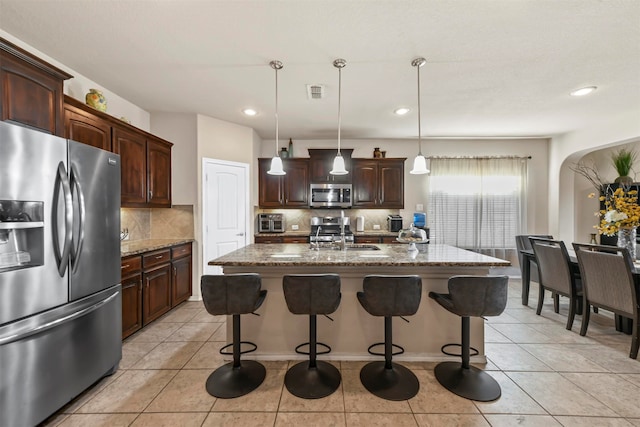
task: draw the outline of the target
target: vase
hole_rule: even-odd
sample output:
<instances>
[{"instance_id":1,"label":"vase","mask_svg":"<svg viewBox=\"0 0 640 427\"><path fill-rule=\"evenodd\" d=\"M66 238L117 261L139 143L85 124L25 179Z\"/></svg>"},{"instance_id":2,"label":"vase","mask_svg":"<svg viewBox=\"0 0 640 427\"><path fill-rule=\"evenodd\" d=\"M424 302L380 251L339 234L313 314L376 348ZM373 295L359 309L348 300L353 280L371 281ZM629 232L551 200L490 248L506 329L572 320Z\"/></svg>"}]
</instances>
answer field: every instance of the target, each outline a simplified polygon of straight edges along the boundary
<instances>
[{"instance_id":1,"label":"vase","mask_svg":"<svg viewBox=\"0 0 640 427\"><path fill-rule=\"evenodd\" d=\"M621 248L626 248L630 255L632 260L635 261L636 257L636 232L637 232L635 227L621 227L618 231L618 235L617 246Z\"/></svg>"},{"instance_id":2,"label":"vase","mask_svg":"<svg viewBox=\"0 0 640 427\"><path fill-rule=\"evenodd\" d=\"M107 111L107 103L106 99L102 93L102 92L96 89L89 89L89 93L86 94L85 98L86 104L100 111L105 112Z\"/></svg>"}]
</instances>

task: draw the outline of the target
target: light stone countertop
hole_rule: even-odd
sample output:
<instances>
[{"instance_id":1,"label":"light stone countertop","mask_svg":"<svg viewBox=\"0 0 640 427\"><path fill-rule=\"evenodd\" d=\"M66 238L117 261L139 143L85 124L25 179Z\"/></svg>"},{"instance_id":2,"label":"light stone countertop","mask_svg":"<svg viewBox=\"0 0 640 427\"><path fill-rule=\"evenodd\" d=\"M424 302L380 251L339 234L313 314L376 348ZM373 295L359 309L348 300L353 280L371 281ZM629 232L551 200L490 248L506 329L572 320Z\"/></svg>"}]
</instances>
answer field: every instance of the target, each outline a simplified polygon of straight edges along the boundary
<instances>
[{"instance_id":1,"label":"light stone countertop","mask_svg":"<svg viewBox=\"0 0 640 427\"><path fill-rule=\"evenodd\" d=\"M130 241L121 241L121 257L135 255L155 250L167 248L185 243L193 242L195 240L183 238L181 239L154 239Z\"/></svg>"},{"instance_id":2,"label":"light stone countertop","mask_svg":"<svg viewBox=\"0 0 640 427\"><path fill-rule=\"evenodd\" d=\"M329 249L311 250L308 244L253 244L244 247L208 262L209 265L226 266L257 266L266 267L277 266L281 267L292 266L392 266L396 267L409 266L463 266L502 267L512 265L507 261L446 245L426 244L426 252L408 251L408 246L403 244L379 244L363 246L377 246L381 250L339 250Z\"/></svg>"}]
</instances>

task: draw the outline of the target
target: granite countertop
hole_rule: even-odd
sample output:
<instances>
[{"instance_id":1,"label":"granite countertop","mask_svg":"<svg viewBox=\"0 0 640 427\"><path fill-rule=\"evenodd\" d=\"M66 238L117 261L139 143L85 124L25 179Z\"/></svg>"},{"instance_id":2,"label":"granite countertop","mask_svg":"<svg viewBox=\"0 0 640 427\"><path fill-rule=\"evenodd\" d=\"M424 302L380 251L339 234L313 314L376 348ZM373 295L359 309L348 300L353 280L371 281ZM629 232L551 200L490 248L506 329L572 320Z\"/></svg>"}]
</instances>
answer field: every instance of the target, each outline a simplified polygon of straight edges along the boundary
<instances>
[{"instance_id":1,"label":"granite countertop","mask_svg":"<svg viewBox=\"0 0 640 427\"><path fill-rule=\"evenodd\" d=\"M180 239L154 239L130 241L121 241L121 257L139 254L155 250L166 248L185 243L193 242L195 239L187 239L184 238Z\"/></svg>"},{"instance_id":2,"label":"granite countertop","mask_svg":"<svg viewBox=\"0 0 640 427\"><path fill-rule=\"evenodd\" d=\"M322 266L326 265L339 266L392 266L396 267L409 266L510 266L511 262L446 245L437 245L433 244L423 245L425 252L409 251L407 245L397 244L353 245L357 246L377 246L381 250L348 250L344 251L329 249L311 250L308 244L288 244L270 245L252 244L211 261L207 264L221 266L259 266L263 267L278 266Z\"/></svg>"},{"instance_id":3,"label":"granite countertop","mask_svg":"<svg viewBox=\"0 0 640 427\"><path fill-rule=\"evenodd\" d=\"M363 237L398 237L398 232L393 232L386 230L369 230L361 232L357 232L352 230L354 236ZM275 233L262 233L256 232L253 236L260 236L271 237L276 236L285 237L289 237L310 236L310 229L305 231L290 231Z\"/></svg>"}]
</instances>

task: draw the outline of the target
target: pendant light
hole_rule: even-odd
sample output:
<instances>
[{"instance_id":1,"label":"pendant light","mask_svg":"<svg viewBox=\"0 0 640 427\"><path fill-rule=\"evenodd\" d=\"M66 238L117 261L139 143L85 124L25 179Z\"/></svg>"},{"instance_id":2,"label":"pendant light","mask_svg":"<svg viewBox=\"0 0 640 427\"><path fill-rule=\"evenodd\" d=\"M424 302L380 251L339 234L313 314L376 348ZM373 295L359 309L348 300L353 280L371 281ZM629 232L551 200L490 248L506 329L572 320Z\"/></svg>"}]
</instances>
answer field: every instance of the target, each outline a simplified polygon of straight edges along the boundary
<instances>
[{"instance_id":1,"label":"pendant light","mask_svg":"<svg viewBox=\"0 0 640 427\"><path fill-rule=\"evenodd\" d=\"M421 57L414 59L411 63L411 65L417 68L417 72L418 104L418 140L419 150L418 154L415 158L413 168L410 172L410 174L425 174L429 173L426 163L426 159L421 151L421 119L420 96L420 68L426 64L426 59Z\"/></svg>"},{"instance_id":2,"label":"pendant light","mask_svg":"<svg viewBox=\"0 0 640 427\"><path fill-rule=\"evenodd\" d=\"M276 122L275 131L275 155L272 159L270 168L267 172L267 174L274 175L286 175L286 173L283 169L282 159L279 157L278 146L279 133L278 118L278 70L283 69L283 64L279 61L275 60L268 63L275 71L275 118Z\"/></svg>"},{"instance_id":3,"label":"pendant light","mask_svg":"<svg viewBox=\"0 0 640 427\"><path fill-rule=\"evenodd\" d=\"M346 169L344 159L341 154L340 150L341 134L341 71L346 65L346 61L343 59L336 59L333 63L334 67L338 68L339 74L339 80L338 103L338 145L337 154L334 160L333 164L333 168L330 172L331 175L345 175L349 173Z\"/></svg>"}]
</instances>

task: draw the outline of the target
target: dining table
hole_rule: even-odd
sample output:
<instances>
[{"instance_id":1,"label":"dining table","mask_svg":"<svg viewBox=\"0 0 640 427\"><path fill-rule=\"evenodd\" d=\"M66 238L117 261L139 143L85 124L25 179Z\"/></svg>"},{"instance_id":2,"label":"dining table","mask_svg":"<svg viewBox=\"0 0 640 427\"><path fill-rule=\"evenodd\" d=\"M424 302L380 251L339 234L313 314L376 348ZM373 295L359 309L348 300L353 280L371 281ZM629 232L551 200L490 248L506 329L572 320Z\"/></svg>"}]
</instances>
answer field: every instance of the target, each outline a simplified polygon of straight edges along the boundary
<instances>
[{"instance_id":1,"label":"dining table","mask_svg":"<svg viewBox=\"0 0 640 427\"><path fill-rule=\"evenodd\" d=\"M530 287L531 269L531 263L537 260L536 259L533 249L523 249L519 251L523 255L522 274L522 304L527 306ZM628 334L632 334L632 319L615 314L615 322L616 330ZM632 273L633 273L634 280L637 295L640 295L640 260L635 260ZM577 258L574 249L567 249L572 269L579 274L579 270Z\"/></svg>"}]
</instances>

